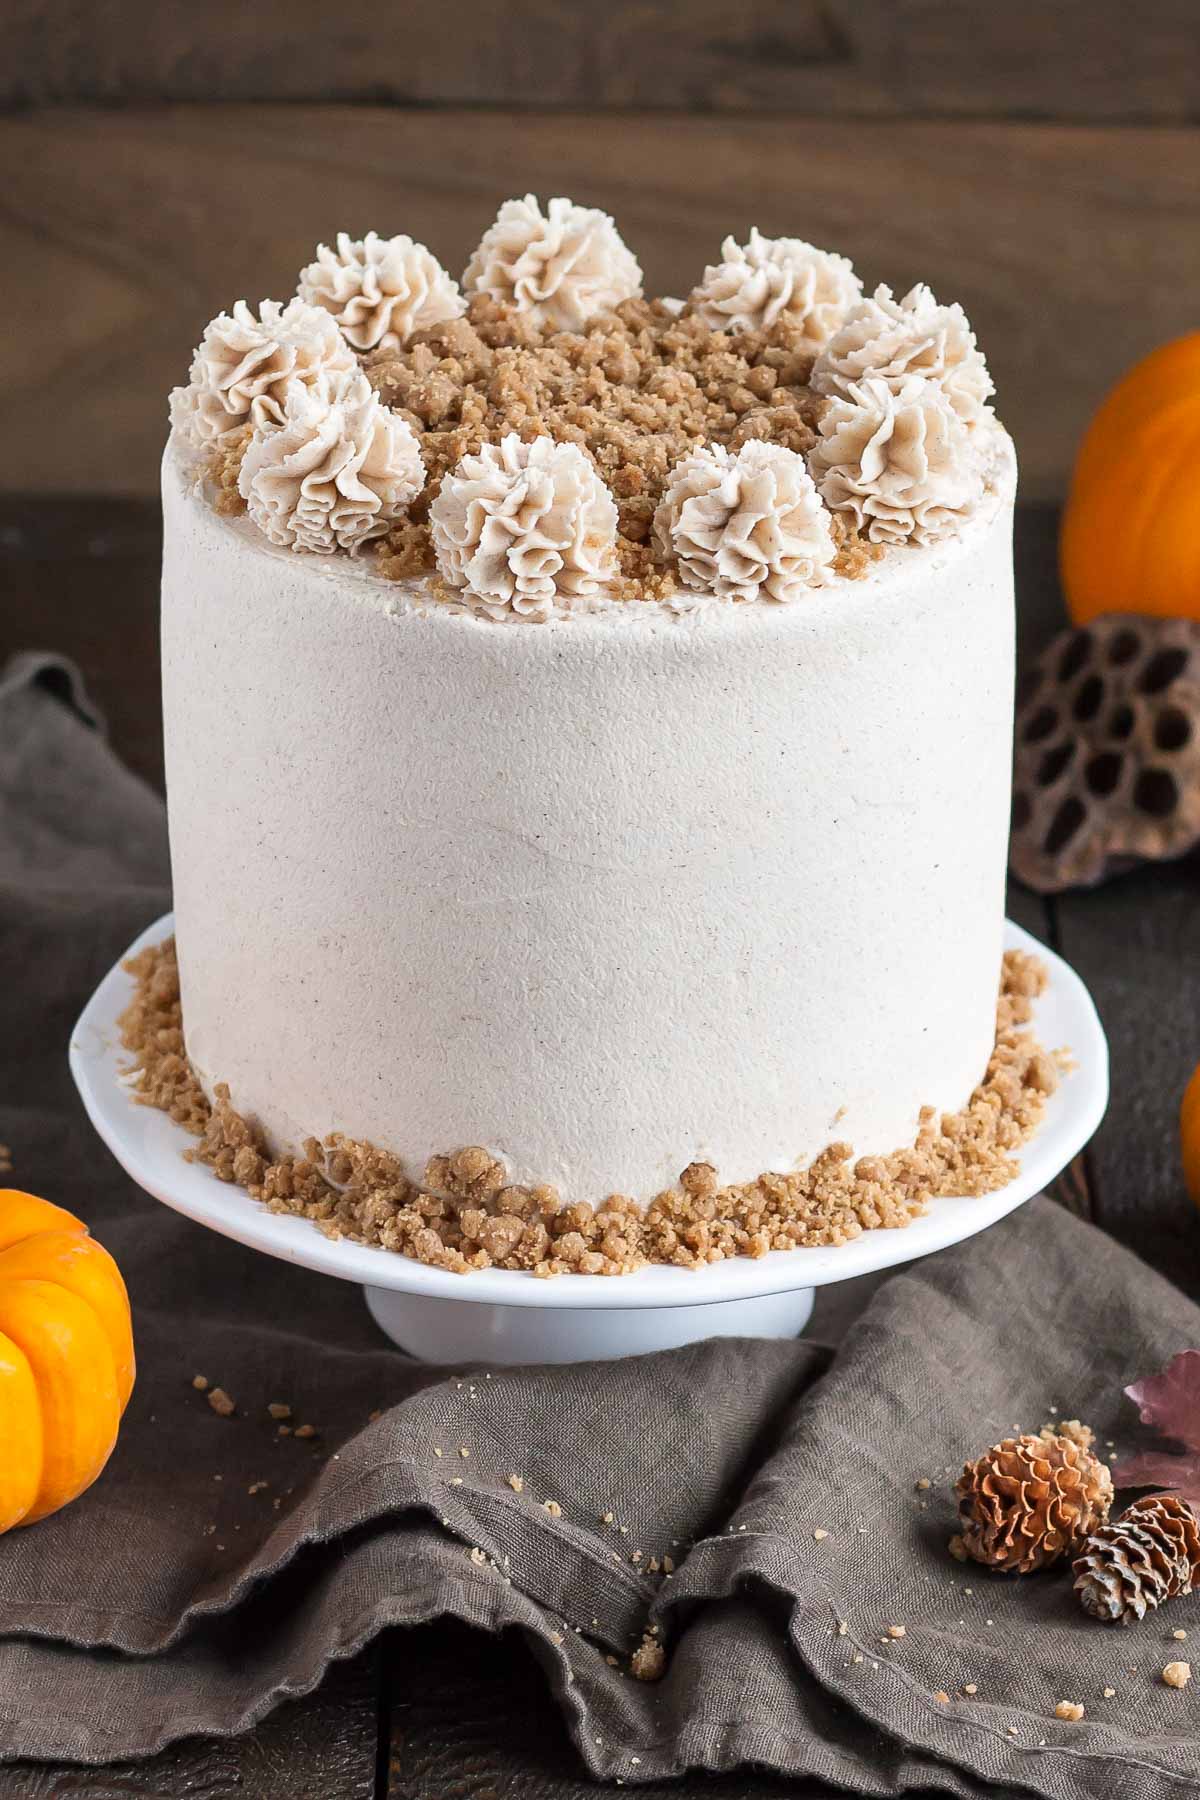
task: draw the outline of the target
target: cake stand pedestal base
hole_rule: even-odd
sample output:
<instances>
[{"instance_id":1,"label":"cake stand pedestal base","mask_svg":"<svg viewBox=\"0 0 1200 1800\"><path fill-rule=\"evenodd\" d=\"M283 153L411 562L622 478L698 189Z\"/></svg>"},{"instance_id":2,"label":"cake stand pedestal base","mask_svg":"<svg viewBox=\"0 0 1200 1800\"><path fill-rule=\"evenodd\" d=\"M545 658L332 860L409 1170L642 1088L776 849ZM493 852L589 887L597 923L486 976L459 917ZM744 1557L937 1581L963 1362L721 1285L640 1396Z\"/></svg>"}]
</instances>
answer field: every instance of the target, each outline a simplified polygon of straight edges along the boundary
<instances>
[{"instance_id":1,"label":"cake stand pedestal base","mask_svg":"<svg viewBox=\"0 0 1200 1800\"><path fill-rule=\"evenodd\" d=\"M369 1312L386 1336L415 1359L434 1364L485 1362L497 1365L567 1363L608 1360L667 1349L714 1337L790 1338L800 1334L814 1310L814 1288L801 1288L753 1298L694 1305L630 1308L587 1308L520 1306L449 1300L366 1285L364 1293Z\"/></svg>"}]
</instances>

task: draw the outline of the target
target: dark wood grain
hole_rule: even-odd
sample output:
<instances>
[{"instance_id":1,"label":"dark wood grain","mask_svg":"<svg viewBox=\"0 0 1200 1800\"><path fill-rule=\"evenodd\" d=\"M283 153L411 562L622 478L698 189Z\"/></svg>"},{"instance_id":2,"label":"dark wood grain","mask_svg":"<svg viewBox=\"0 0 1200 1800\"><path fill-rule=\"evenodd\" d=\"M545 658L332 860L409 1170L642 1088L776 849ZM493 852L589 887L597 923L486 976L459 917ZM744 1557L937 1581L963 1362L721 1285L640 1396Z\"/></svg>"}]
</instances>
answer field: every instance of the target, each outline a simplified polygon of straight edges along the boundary
<instances>
[{"instance_id":1,"label":"dark wood grain","mask_svg":"<svg viewBox=\"0 0 1200 1800\"><path fill-rule=\"evenodd\" d=\"M5 186L0 202L0 306L21 328L0 333L0 491L153 494L170 386L185 379L193 347L209 317L239 297L288 296L315 243L342 228L411 231L458 272L506 193L568 193L611 210L643 263L650 292L686 292L729 231L794 232L849 253L868 283L928 281L943 298L962 300L996 375L1001 413L1017 438L1026 498L1059 497L1085 420L1119 370L1166 338L1195 327L1195 294L1200 291L1200 129L1068 128L1028 125L482 113L262 105L111 112L51 110L0 120Z\"/></svg>"},{"instance_id":2,"label":"dark wood grain","mask_svg":"<svg viewBox=\"0 0 1200 1800\"><path fill-rule=\"evenodd\" d=\"M1200 1229L1182 1177L1178 1117L1183 1088L1200 1055L1200 856L1173 865L1144 868L1094 891L1060 896L1055 903L1058 945L1089 987L1108 1034L1111 1062L1111 1098L1107 1116L1085 1155L1099 1222L1192 1294L1200 1294Z\"/></svg>"},{"instance_id":3,"label":"dark wood grain","mask_svg":"<svg viewBox=\"0 0 1200 1800\"><path fill-rule=\"evenodd\" d=\"M833 1790L823 1781L778 1777L748 1767L725 1776L691 1775L674 1782L600 1783L588 1780L549 1692L544 1674L518 1634L510 1633L498 1643L449 1622L417 1633L394 1633L384 1642L385 1668L391 1710L386 1800L595 1800L596 1796L636 1795L639 1800L838 1800ZM933 1790L907 1789L910 1800L937 1800ZM990 1787L994 1800L1021 1800L1010 1789ZM863 1720L864 1738L872 1730Z\"/></svg>"},{"instance_id":4,"label":"dark wood grain","mask_svg":"<svg viewBox=\"0 0 1200 1800\"><path fill-rule=\"evenodd\" d=\"M158 591L161 556L160 510L152 501L116 503L79 498L66 503L48 498L0 499L0 667L8 656L24 650L54 650L75 660L125 762L156 788L163 786L162 716L158 676Z\"/></svg>"},{"instance_id":5,"label":"dark wood grain","mask_svg":"<svg viewBox=\"0 0 1200 1800\"><path fill-rule=\"evenodd\" d=\"M0 1800L236 1800L374 1800L379 1767L377 1651L373 1650L347 1664L335 1665L321 1687L306 1699L283 1704L250 1731L235 1739L187 1739L144 1761L112 1764L100 1769L36 1764L16 1764L0 1767Z\"/></svg>"},{"instance_id":6,"label":"dark wood grain","mask_svg":"<svg viewBox=\"0 0 1200 1800\"><path fill-rule=\"evenodd\" d=\"M214 0L202 7L179 0L17 0L8 9L0 102L194 100L350 100L543 107L646 107L729 112L770 109L812 115L933 115L1110 120L1185 120L1200 114L1200 78L1192 0L1150 0L1133 15L1115 0L1061 0L1052 10L1033 0L820 0L618 0L603 7L568 7L555 0L484 0L433 7L406 0L382 8L366 0L327 6L320 0Z\"/></svg>"}]
</instances>

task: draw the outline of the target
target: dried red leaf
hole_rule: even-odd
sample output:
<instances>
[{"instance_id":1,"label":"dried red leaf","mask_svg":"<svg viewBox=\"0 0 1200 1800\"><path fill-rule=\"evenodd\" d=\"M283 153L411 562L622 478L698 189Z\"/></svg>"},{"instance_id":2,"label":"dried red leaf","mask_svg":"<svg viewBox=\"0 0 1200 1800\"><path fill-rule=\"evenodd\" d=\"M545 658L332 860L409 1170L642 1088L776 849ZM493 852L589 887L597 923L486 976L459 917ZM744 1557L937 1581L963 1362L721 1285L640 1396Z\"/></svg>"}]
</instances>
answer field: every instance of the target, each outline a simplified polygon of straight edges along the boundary
<instances>
[{"instance_id":1,"label":"dried red leaf","mask_svg":"<svg viewBox=\"0 0 1200 1800\"><path fill-rule=\"evenodd\" d=\"M1120 1488L1141 1487L1165 1488L1200 1506L1200 1350L1186 1350L1176 1355L1163 1371L1127 1386L1125 1392L1138 1406L1142 1423L1153 1427L1165 1438L1177 1441L1182 1447L1180 1453L1147 1451L1119 1461L1113 1471L1115 1484Z\"/></svg>"}]
</instances>

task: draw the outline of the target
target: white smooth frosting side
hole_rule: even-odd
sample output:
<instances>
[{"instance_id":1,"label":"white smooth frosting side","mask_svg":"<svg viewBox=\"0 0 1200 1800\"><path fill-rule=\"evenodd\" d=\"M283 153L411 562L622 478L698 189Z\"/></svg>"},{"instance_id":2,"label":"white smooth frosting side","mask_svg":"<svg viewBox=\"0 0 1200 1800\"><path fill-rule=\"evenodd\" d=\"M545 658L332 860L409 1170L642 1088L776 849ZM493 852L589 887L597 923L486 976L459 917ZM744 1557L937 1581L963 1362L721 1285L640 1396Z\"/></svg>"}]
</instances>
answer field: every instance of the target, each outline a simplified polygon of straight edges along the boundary
<instances>
[{"instance_id":1,"label":"white smooth frosting side","mask_svg":"<svg viewBox=\"0 0 1200 1800\"><path fill-rule=\"evenodd\" d=\"M992 416L986 402L995 389L963 308L958 303L940 304L925 284L918 284L899 300L894 300L890 287L880 284L872 297L864 297L856 304L815 361L811 380L814 388L823 394L849 397L855 385L869 377L882 380L897 390L915 373L935 382L964 423L973 425Z\"/></svg>"},{"instance_id":2,"label":"white smooth frosting side","mask_svg":"<svg viewBox=\"0 0 1200 1800\"><path fill-rule=\"evenodd\" d=\"M289 382L314 382L329 370L355 370L358 363L332 317L296 298L285 306L270 300L262 301L257 318L244 301L236 302L230 314L222 313L210 322L195 353L188 387L172 390L171 415L174 426L200 441L213 441L249 423L258 428L274 426L282 421L284 395Z\"/></svg>"},{"instance_id":3,"label":"white smooth frosting side","mask_svg":"<svg viewBox=\"0 0 1200 1800\"><path fill-rule=\"evenodd\" d=\"M641 294L642 273L638 262L623 241L611 217L598 209L580 207L564 196L550 199L544 215L535 195L504 201L494 223L485 233L463 275L463 289L469 294L482 293L529 314L538 325L564 331L580 331L591 318Z\"/></svg>"},{"instance_id":4,"label":"white smooth frosting side","mask_svg":"<svg viewBox=\"0 0 1200 1800\"><path fill-rule=\"evenodd\" d=\"M314 261L301 272L297 294L306 304L324 309L335 318L348 342L360 353L379 347L404 346L415 332L460 316L467 309L455 281L426 247L403 233L383 240L371 230L362 240L352 240L347 233L337 233L336 250L322 243L317 248Z\"/></svg>"},{"instance_id":5,"label":"white smooth frosting side","mask_svg":"<svg viewBox=\"0 0 1200 1800\"><path fill-rule=\"evenodd\" d=\"M446 582L491 616L512 612L540 622L576 601L592 601L615 574L616 504L589 457L578 446L541 437L525 442L512 432L497 445L485 445L445 475L429 513L437 566Z\"/></svg>"},{"instance_id":6,"label":"white smooth frosting side","mask_svg":"<svg viewBox=\"0 0 1200 1800\"><path fill-rule=\"evenodd\" d=\"M795 238L766 238L754 227L746 244L740 246L731 235L722 242L721 263L707 267L703 278L689 296L693 312L712 330L762 331L770 329L785 314L801 325L806 342L813 347L823 346L840 325L861 294L861 282L848 259Z\"/></svg>"},{"instance_id":7,"label":"white smooth frosting side","mask_svg":"<svg viewBox=\"0 0 1200 1800\"><path fill-rule=\"evenodd\" d=\"M553 1180L570 1199L624 1192L644 1201L698 1157L734 1180L791 1168L837 1137L876 1152L911 1141L921 1105L958 1109L981 1074L992 1046L1000 959L1010 771L1013 645L1011 454L1004 450L989 504L943 545L893 550L859 582L834 581L789 607L719 605L682 617L632 602L530 628L445 608L365 574L363 563L274 551L250 525L214 516L173 449L164 466L163 666L167 772L178 941L189 1052L207 1083L220 1079L281 1145L336 1129L399 1151L418 1174L429 1154L480 1142L508 1160L514 1180Z\"/></svg>"},{"instance_id":8,"label":"white smooth frosting side","mask_svg":"<svg viewBox=\"0 0 1200 1800\"><path fill-rule=\"evenodd\" d=\"M719 445L697 450L677 464L654 518L654 537L662 559L674 562L683 588L674 603L681 611L712 600L789 602L821 581L836 552L828 512L821 502L803 457L784 446L751 439L734 454Z\"/></svg>"},{"instance_id":9,"label":"white smooth frosting side","mask_svg":"<svg viewBox=\"0 0 1200 1800\"><path fill-rule=\"evenodd\" d=\"M251 518L273 543L293 550L329 554L341 549L354 552L400 517L425 484L425 471L416 435L404 417L382 405L360 369L330 371L313 384L295 380L286 385L279 424L254 430L240 466L238 486Z\"/></svg>"}]
</instances>

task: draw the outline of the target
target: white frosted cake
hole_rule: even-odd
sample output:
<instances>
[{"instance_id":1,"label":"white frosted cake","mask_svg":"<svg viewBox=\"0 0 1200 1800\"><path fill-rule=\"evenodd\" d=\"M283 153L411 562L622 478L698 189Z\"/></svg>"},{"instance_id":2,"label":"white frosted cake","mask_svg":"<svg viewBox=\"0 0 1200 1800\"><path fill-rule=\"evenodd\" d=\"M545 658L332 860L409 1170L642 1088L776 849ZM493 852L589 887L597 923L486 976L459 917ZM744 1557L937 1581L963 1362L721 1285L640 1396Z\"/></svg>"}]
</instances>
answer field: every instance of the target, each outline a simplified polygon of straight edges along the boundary
<instances>
[{"instance_id":1,"label":"white frosted cake","mask_svg":"<svg viewBox=\"0 0 1200 1800\"><path fill-rule=\"evenodd\" d=\"M1045 1061L1007 1029L1033 977L1013 970L996 1035L1011 757L1014 453L987 403L992 385L963 313L923 290L866 297L848 262L793 239L731 240L684 304L642 299L639 267L605 214L532 198L506 204L457 284L410 238L339 240L302 273L296 300L216 319L177 395L164 467L163 668L167 766L182 1025L209 1159L270 1203L449 1266L617 1269L833 1239L918 1211L929 1192L995 1185L1048 1084Z\"/></svg>"}]
</instances>

